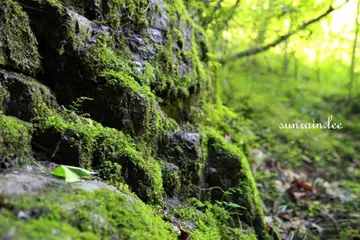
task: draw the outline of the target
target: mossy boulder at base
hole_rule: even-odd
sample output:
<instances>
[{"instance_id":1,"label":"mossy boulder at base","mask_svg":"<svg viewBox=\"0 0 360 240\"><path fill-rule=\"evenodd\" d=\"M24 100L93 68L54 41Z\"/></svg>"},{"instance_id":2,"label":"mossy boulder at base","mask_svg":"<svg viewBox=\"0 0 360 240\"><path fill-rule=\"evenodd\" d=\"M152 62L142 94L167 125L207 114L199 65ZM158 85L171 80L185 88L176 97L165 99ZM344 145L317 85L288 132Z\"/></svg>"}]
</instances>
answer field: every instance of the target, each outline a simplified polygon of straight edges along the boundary
<instances>
[{"instance_id":1,"label":"mossy boulder at base","mask_svg":"<svg viewBox=\"0 0 360 240\"><path fill-rule=\"evenodd\" d=\"M41 174L37 169L32 172L26 172L8 173L0 177L0 206L13 210L4 210L0 216L2 227L0 231L0 237L6 239L65 239L69 237L76 239L171 239L176 239L176 235L170 224L165 222L148 206L134 196L95 181L89 182L85 185L80 183L69 185L62 181L55 180L50 176ZM19 191L23 186L27 186L24 190Z\"/></svg>"}]
</instances>

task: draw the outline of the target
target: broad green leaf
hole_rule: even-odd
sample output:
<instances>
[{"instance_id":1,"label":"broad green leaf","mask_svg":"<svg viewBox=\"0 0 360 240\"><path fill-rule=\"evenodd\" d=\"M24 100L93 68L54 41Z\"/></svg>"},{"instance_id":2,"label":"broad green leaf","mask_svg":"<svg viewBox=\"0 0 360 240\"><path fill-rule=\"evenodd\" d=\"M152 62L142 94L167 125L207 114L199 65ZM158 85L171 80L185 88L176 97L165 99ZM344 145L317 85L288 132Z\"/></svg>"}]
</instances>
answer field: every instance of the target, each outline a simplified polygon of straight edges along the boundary
<instances>
[{"instance_id":1,"label":"broad green leaf","mask_svg":"<svg viewBox=\"0 0 360 240\"><path fill-rule=\"evenodd\" d=\"M73 182L80 181L80 176L74 172L72 171L68 168L63 166L65 174L65 180L68 182Z\"/></svg>"},{"instance_id":2,"label":"broad green leaf","mask_svg":"<svg viewBox=\"0 0 360 240\"><path fill-rule=\"evenodd\" d=\"M91 172L79 167L70 166L66 165L61 165L69 169L73 172L74 172L81 177L93 175L95 174L95 172Z\"/></svg>"},{"instance_id":3,"label":"broad green leaf","mask_svg":"<svg viewBox=\"0 0 360 240\"><path fill-rule=\"evenodd\" d=\"M82 168L65 165L60 165L51 173L55 176L63 178L68 182L71 182L80 181L81 177L91 176L89 175L94 174L96 174L94 172L90 172Z\"/></svg>"},{"instance_id":4,"label":"broad green leaf","mask_svg":"<svg viewBox=\"0 0 360 240\"><path fill-rule=\"evenodd\" d=\"M60 166L56 167L52 173L54 176L61 177L65 178L65 171L63 166L62 165L58 165Z\"/></svg>"}]
</instances>

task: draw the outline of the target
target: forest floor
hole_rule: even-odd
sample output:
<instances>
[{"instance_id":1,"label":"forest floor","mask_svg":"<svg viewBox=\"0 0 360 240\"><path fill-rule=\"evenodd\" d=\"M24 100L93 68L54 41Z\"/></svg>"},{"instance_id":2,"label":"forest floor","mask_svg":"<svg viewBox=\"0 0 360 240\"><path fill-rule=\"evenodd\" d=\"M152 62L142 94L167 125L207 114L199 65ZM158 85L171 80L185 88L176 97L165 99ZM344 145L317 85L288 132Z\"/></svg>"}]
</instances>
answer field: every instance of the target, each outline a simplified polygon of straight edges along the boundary
<instances>
[{"instance_id":1,"label":"forest floor","mask_svg":"<svg viewBox=\"0 0 360 240\"><path fill-rule=\"evenodd\" d=\"M260 190L266 209L267 216L266 220L277 227L283 239L359 239L360 220L359 205L359 184L354 182L348 182L341 180L327 181L320 177L323 175L307 160L303 166L295 169L287 168L280 163L270 159L268 159L254 167L254 171L257 176Z\"/></svg>"},{"instance_id":2,"label":"forest floor","mask_svg":"<svg viewBox=\"0 0 360 240\"><path fill-rule=\"evenodd\" d=\"M360 239L360 94L355 94L354 101L349 103L346 88L323 82L315 82L290 79L286 81L280 79L281 73L268 72L259 66L253 69L249 65L247 72L231 72L227 75L228 85L223 88L227 98L226 105L235 111L238 115L244 117L236 123L243 127L236 130L240 133L233 139L244 139L248 144L250 162L264 204L266 219L271 225L276 226L283 239ZM280 129L280 123L308 123L317 122L326 123L330 115L335 123L342 123L343 129ZM236 135L235 130L232 134Z\"/></svg>"}]
</instances>

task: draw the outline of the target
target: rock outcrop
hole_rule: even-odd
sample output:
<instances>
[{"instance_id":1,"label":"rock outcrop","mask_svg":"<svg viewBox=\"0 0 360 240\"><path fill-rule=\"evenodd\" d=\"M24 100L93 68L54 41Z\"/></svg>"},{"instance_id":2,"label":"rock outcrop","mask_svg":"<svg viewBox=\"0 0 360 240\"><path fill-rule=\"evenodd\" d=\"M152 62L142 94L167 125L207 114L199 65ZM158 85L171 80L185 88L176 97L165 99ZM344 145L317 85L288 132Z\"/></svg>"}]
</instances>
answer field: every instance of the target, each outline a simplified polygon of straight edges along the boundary
<instances>
[{"instance_id":1,"label":"rock outcrop","mask_svg":"<svg viewBox=\"0 0 360 240\"><path fill-rule=\"evenodd\" d=\"M8 239L30 239L36 237L54 239L70 236L76 239L177 239L209 239L213 227L215 239L255 239L268 239L259 197L247 160L238 148L225 140L214 128L200 125L192 115L192 106L200 109L204 99L211 102L213 79L207 53L206 34L189 16L181 0L106 0L102 1L34 0L0 0L0 172L0 180L3 184L0 188L0 218L5 224L0 233ZM21 170L13 172L12 168L38 166L48 162L84 167L98 172L100 179L114 186L117 190L100 190L94 193L87 193L53 179L43 172L51 172L51 167L25 173ZM36 174L41 176L41 184L31 191L19 192L14 197L6 188L18 180L32 181ZM237 213L234 217L221 205L222 201L236 207L230 211ZM52 227L46 230L42 229L45 223ZM155 206L159 210L154 212L151 206ZM56 209L49 207L55 202ZM34 195L44 203L37 202Z\"/></svg>"}]
</instances>

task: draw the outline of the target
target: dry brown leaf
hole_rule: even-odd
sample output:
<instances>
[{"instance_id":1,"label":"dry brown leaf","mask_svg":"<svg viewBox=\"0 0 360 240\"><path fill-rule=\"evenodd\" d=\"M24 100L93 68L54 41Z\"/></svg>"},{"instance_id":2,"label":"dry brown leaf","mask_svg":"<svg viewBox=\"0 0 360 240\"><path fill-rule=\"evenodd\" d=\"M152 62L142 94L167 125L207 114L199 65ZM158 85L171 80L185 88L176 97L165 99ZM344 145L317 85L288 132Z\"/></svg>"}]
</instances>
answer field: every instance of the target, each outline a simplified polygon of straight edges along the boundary
<instances>
[{"instance_id":1,"label":"dry brown leaf","mask_svg":"<svg viewBox=\"0 0 360 240\"><path fill-rule=\"evenodd\" d=\"M296 178L294 179L294 183L295 183L300 187L305 190L308 191L312 192L313 190L311 183L308 183L303 181Z\"/></svg>"}]
</instances>

